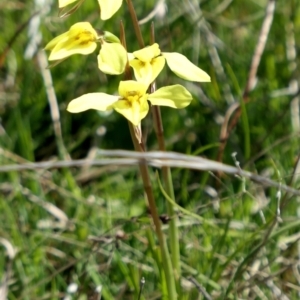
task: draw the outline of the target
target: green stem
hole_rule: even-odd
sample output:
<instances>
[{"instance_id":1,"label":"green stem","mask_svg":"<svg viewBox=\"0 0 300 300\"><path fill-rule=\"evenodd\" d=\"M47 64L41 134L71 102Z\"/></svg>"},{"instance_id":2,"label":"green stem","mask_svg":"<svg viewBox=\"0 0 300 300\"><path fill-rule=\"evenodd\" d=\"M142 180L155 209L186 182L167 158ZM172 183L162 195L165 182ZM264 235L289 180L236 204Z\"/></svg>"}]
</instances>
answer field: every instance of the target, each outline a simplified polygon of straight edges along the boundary
<instances>
[{"instance_id":1,"label":"green stem","mask_svg":"<svg viewBox=\"0 0 300 300\"><path fill-rule=\"evenodd\" d=\"M178 218L173 206L171 202L167 201L166 203L168 216L170 217L169 228L169 241L171 252L172 262L174 270L178 293L181 294L181 287L180 283L181 273L180 258L179 237L177 223ZM164 136L164 132L162 120L161 115L161 111L159 106L152 106L151 110L153 115L154 127L160 151L166 151ZM162 167L162 172L165 189L169 197L175 202L175 199L173 183L170 167ZM151 44L155 43L155 34L154 25L152 22L151 26L150 37ZM152 83L150 87L150 91L152 94L155 90L155 83Z\"/></svg>"},{"instance_id":2,"label":"green stem","mask_svg":"<svg viewBox=\"0 0 300 300\"><path fill-rule=\"evenodd\" d=\"M177 215L171 202L168 201L166 202L168 215L170 217L169 228L169 233L170 247L172 251L172 261L175 272L175 276L179 290L180 292L180 281L181 273L180 260L179 237L177 223ZM155 126L155 130L158 142L159 148L162 151L166 151L163 132L164 132L163 127L161 116L160 107L158 106L152 106L152 110L153 118ZM163 181L165 185L165 189L170 198L175 202L175 198L172 177L171 171L169 167L162 167Z\"/></svg>"},{"instance_id":3,"label":"green stem","mask_svg":"<svg viewBox=\"0 0 300 300\"><path fill-rule=\"evenodd\" d=\"M168 248L166 241L161 229L161 225L154 197L150 179L147 165L140 163L140 170L144 185L144 189L147 195L149 206L155 227L157 236L158 238L162 256L162 261L165 274L168 292L168 299L177 299L177 295L175 283L175 277L177 280L180 276L180 266L178 263L178 270L176 266L175 268L176 272L174 272L173 267ZM137 39L141 49L145 46L142 34L140 28L134 7L131 0L127 0L128 7ZM139 143L135 134L134 129L131 123L129 123L130 131L131 135L136 151L144 152L145 146ZM177 231L176 222L174 228L176 228L172 235L172 241L177 241L176 245L174 249L172 247L172 252L175 251L179 254L178 241L178 233L175 237ZM170 206L173 211L173 213L168 210L168 214L174 216L174 211L172 206ZM176 262L181 262L179 257L177 254ZM171 181L171 189L173 192L172 179ZM174 193L172 198L174 200ZM171 196L173 194L168 194ZM171 245L173 246L173 242Z\"/></svg>"},{"instance_id":4,"label":"green stem","mask_svg":"<svg viewBox=\"0 0 300 300\"><path fill-rule=\"evenodd\" d=\"M168 292L168 299L177 299L177 296L173 271L172 264L165 237L162 231L161 224L158 213L153 192L152 186L149 174L148 166L145 162L141 161L139 165L140 171L142 177L144 188L146 194L151 214L155 227L155 229L161 251L162 262L166 280ZM140 152L144 152L144 146L138 142L135 133L133 125L129 122L130 133L132 138L133 143L136 151Z\"/></svg>"}]
</instances>

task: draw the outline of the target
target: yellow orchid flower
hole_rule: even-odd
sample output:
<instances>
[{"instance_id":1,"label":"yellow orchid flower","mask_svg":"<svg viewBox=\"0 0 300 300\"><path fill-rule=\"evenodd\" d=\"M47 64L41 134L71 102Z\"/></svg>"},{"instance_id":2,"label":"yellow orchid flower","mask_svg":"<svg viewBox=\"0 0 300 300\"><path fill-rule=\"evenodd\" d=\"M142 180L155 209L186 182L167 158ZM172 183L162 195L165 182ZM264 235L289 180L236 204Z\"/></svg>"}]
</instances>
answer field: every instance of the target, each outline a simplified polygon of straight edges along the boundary
<instances>
[{"instance_id":1,"label":"yellow orchid flower","mask_svg":"<svg viewBox=\"0 0 300 300\"><path fill-rule=\"evenodd\" d=\"M191 62L183 55L179 53L173 53L161 52L158 44L154 42L154 44L150 46L134 52L130 54L130 60L129 65L133 68L136 80L144 82L148 84L152 83L164 67L166 61L170 69L179 77L189 81L206 82L210 82L210 76L205 72Z\"/></svg>"},{"instance_id":2,"label":"yellow orchid flower","mask_svg":"<svg viewBox=\"0 0 300 300\"><path fill-rule=\"evenodd\" d=\"M98 1L100 8L100 16L102 20L106 20L109 19L118 11L122 4L123 0L98 0Z\"/></svg>"},{"instance_id":3,"label":"yellow orchid flower","mask_svg":"<svg viewBox=\"0 0 300 300\"><path fill-rule=\"evenodd\" d=\"M152 83L162 70L165 64L165 59L160 55L161 53L158 44L153 44L152 46L144 48L140 50L133 52L133 56L129 63L132 68L133 68L136 80L144 82L148 84Z\"/></svg>"},{"instance_id":4,"label":"yellow orchid flower","mask_svg":"<svg viewBox=\"0 0 300 300\"><path fill-rule=\"evenodd\" d=\"M119 39L111 33L105 31L100 37L91 24L87 22L81 22L72 26L68 32L62 34L55 38L46 45L45 50L51 50L49 58L50 61L56 61L60 62L66 58L74 54L82 54L86 55L91 53L96 49L98 41L101 41L101 49L98 56L98 68L104 73L112 75L120 74L124 72L127 62L127 53L124 47L120 43Z\"/></svg>"},{"instance_id":5,"label":"yellow orchid flower","mask_svg":"<svg viewBox=\"0 0 300 300\"><path fill-rule=\"evenodd\" d=\"M89 22L80 22L71 26L70 30L58 36L51 41L46 45L45 50L51 50L49 58L50 61L61 60L74 54L81 54L86 55L92 53L96 49L97 45L98 34Z\"/></svg>"},{"instance_id":6,"label":"yellow orchid flower","mask_svg":"<svg viewBox=\"0 0 300 300\"><path fill-rule=\"evenodd\" d=\"M149 106L147 100L151 102L151 104L171 107L177 109L186 107L193 100L191 95L182 85L176 85L163 87L151 94L147 94L148 85L144 83L130 80L131 81L121 81L119 85L119 96L110 95L105 93L89 93L73 100L68 105L67 110L72 113L77 113L85 111L89 109L93 109L101 111L105 111L113 109L122 115L131 122L134 126L138 126L143 118L146 116L149 110Z\"/></svg>"}]
</instances>

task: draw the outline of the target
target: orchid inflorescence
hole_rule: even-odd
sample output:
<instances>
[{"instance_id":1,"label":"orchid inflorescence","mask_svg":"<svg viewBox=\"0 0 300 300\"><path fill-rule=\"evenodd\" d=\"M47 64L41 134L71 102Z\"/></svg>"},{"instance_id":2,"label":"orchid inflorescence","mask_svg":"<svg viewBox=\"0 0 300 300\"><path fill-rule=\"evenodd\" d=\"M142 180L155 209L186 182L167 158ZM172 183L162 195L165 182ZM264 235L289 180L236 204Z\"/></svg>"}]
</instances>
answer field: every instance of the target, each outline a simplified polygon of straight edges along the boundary
<instances>
[{"instance_id":1,"label":"orchid inflorescence","mask_svg":"<svg viewBox=\"0 0 300 300\"><path fill-rule=\"evenodd\" d=\"M89 22L80 22L75 24L66 32L56 37L46 45L45 49L50 51L49 61L58 63L63 60L72 55L77 54L87 55L93 53L96 49L98 44L100 44L100 50L98 56L98 67L103 73L111 75L118 75L124 73L126 66L130 66L134 72L135 80L125 80L120 82L118 90L119 96L102 93L89 93L81 96L71 101L68 106L67 110L72 113L78 113L90 109L95 109L101 111L105 111L113 109L121 114L135 126L139 126L142 119L145 118L149 110L148 100L153 105L166 106L178 109L188 106L191 102L193 98L189 91L181 85L177 85L166 86L159 89L152 93L147 92L150 85L158 76L166 63L171 70L179 77L186 80L200 82L210 82L209 75L191 62L183 55L179 53L175 53L161 52L159 45L155 43L142 49L129 53L125 49L115 35L106 31L99 33L92 26ZM100 7L100 16L102 20L108 19L122 6L122 0L98 0ZM59 0L59 6L61 9L73 3L78 6L82 4L84 0Z\"/></svg>"},{"instance_id":2,"label":"orchid inflorescence","mask_svg":"<svg viewBox=\"0 0 300 300\"><path fill-rule=\"evenodd\" d=\"M50 66L55 66L73 54L89 55L95 51L100 44L100 50L97 58L99 71L111 75L119 75L124 73L124 79L119 82L118 93L111 95L104 93L87 93L71 101L66 109L72 113L77 113L92 109L102 111L115 110L126 118L129 122L129 129L135 150L139 152L145 152L145 146L142 137L141 122L146 116L151 108L154 126L160 150L165 151L162 120L159 106L165 106L180 109L189 105L193 98L190 92L183 86L178 84L156 88L155 80L167 64L171 71L184 80L199 82L209 82L210 78L208 74L195 65L182 54L174 52L162 52L158 43L154 43L154 30L152 25L151 34L152 44L145 47L134 8L131 0L98 0L100 8L100 19L106 20L112 17L119 9L123 3L127 3L137 39L141 48L131 53L127 52L124 31L122 23L120 25L121 32L120 39L109 31L97 31L89 22L80 22L75 24L66 32L56 37L46 45L45 49L51 51L49 56ZM180 284L181 280L180 253L177 219L177 214L173 207L173 201L175 201L171 172L168 167L163 167L162 173L167 195L172 202L166 201L167 209L170 220L169 227L169 240L172 251L170 256L167 243L162 229L150 178L147 164L141 163L139 167L144 186L144 188L160 249L160 255L156 255L158 266L163 267L162 286L167 285L167 299L178 299L177 295L181 294ZM60 16L66 16L74 12L86 0L59 0ZM133 73L136 80L132 80Z\"/></svg>"}]
</instances>

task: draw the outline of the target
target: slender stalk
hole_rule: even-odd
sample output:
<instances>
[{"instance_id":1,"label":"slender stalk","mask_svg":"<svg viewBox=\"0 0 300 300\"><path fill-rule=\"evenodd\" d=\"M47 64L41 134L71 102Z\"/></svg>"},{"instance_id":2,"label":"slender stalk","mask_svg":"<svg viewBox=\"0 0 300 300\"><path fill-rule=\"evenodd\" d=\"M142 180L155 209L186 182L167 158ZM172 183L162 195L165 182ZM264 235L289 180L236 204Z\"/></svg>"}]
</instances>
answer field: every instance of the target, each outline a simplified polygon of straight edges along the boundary
<instances>
[{"instance_id":1,"label":"slender stalk","mask_svg":"<svg viewBox=\"0 0 300 300\"><path fill-rule=\"evenodd\" d=\"M149 173L148 167L145 161L141 161L139 165L140 171L142 177L144 188L146 194L151 214L155 227L155 229L161 251L162 261L164 271L168 290L168 299L177 299L177 296L173 271L172 264L166 241L161 227L161 221L160 221L156 205ZM144 148L142 144L139 143L136 137L133 125L129 121L129 127L131 135L135 150L139 152L144 152Z\"/></svg>"},{"instance_id":2,"label":"slender stalk","mask_svg":"<svg viewBox=\"0 0 300 300\"><path fill-rule=\"evenodd\" d=\"M177 223L178 218L173 206L171 202L166 201L167 209L168 216L170 217L169 228L169 246L170 244L172 262L174 270L178 293L181 294L181 287L180 283L181 273L180 259L179 238ZM152 106L151 110L153 115L154 127L160 151L166 151L164 136L164 132L162 120L161 115L161 111L159 106ZM170 167L162 167L163 182L164 182L166 192L173 201L175 202L174 190L172 176ZM155 34L153 21L151 25L150 40L151 44L155 43ZM152 94L155 90L155 83L152 83L150 87L150 91Z\"/></svg>"},{"instance_id":3,"label":"slender stalk","mask_svg":"<svg viewBox=\"0 0 300 300\"><path fill-rule=\"evenodd\" d=\"M134 7L131 0L127 0L128 7L129 11L131 17L135 32L140 48L143 48L145 46L142 34L141 33L140 27L138 21Z\"/></svg>"},{"instance_id":4,"label":"slender stalk","mask_svg":"<svg viewBox=\"0 0 300 300\"><path fill-rule=\"evenodd\" d=\"M179 241L179 237L177 223L177 215L172 204L168 201L166 201L167 209L168 216L170 217L169 228L169 241L170 247L172 251L172 261L175 273L176 281L179 281L181 276L180 257ZM160 110L159 106L153 106L152 109L153 118L155 126L155 130L159 146L159 150L166 151L165 146L163 132L163 128ZM166 192L173 201L175 201L175 198L172 177L170 167L162 167L162 174Z\"/></svg>"},{"instance_id":5,"label":"slender stalk","mask_svg":"<svg viewBox=\"0 0 300 300\"><path fill-rule=\"evenodd\" d=\"M161 224L158 213L154 196L148 168L146 161L142 161L139 165L140 171L142 178L145 192L147 196L149 207L154 224L156 233L159 243L161 254L163 269L168 292L168 299L177 299L177 295L175 281L171 259L165 237L162 231ZM128 121L131 137L134 145L135 151L140 152L145 152L145 148L143 144L137 137L137 132L141 141L141 132L139 128L134 128L133 124ZM120 24L120 38L122 45L126 48L125 30L122 21ZM139 27L138 23L134 9L130 0L127 1L129 8L129 10L133 12L132 17L133 23L136 24L135 28ZM131 79L131 74L130 69L128 63L125 72L125 79ZM137 37L139 33L140 35L139 42L143 43L143 39L140 30L136 30Z\"/></svg>"}]
</instances>

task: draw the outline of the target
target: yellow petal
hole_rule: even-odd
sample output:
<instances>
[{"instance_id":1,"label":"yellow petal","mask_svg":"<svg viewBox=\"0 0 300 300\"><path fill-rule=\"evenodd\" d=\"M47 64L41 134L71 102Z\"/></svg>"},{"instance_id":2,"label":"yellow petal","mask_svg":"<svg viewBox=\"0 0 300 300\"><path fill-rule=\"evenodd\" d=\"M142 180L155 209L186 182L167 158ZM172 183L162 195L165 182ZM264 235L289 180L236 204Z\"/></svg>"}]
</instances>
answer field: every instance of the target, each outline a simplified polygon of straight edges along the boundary
<instances>
[{"instance_id":1,"label":"yellow petal","mask_svg":"<svg viewBox=\"0 0 300 300\"><path fill-rule=\"evenodd\" d=\"M127 53L125 49L121 44L113 43L109 44L104 42L101 48L100 52L98 56L98 66L100 70L104 73L112 75L115 75L120 74L124 72L127 61Z\"/></svg>"},{"instance_id":2,"label":"yellow petal","mask_svg":"<svg viewBox=\"0 0 300 300\"><path fill-rule=\"evenodd\" d=\"M137 94L141 97L146 94L146 93L148 86L145 84L144 83L131 80L127 80L129 81L120 81L119 88L119 95L123 97L123 98L127 98L133 95L133 93Z\"/></svg>"},{"instance_id":3,"label":"yellow petal","mask_svg":"<svg viewBox=\"0 0 300 300\"><path fill-rule=\"evenodd\" d=\"M142 82L149 85L152 81L151 81L153 77L153 71L150 62L147 62L145 63L137 59L136 59L129 61L130 66L133 68L135 77L137 81Z\"/></svg>"},{"instance_id":4,"label":"yellow petal","mask_svg":"<svg viewBox=\"0 0 300 300\"><path fill-rule=\"evenodd\" d=\"M75 36L82 33L87 33L91 34L92 37L96 39L98 35L96 31L89 22L80 22L76 23L70 27L69 33L71 36Z\"/></svg>"},{"instance_id":5,"label":"yellow petal","mask_svg":"<svg viewBox=\"0 0 300 300\"><path fill-rule=\"evenodd\" d=\"M135 101L131 103L126 100L120 100L116 102L113 106L115 110L121 114L133 124L133 125L138 126L141 121L147 114L149 110L149 106L147 102L147 95L143 95L139 100L140 101Z\"/></svg>"},{"instance_id":6,"label":"yellow petal","mask_svg":"<svg viewBox=\"0 0 300 300\"><path fill-rule=\"evenodd\" d=\"M72 3L77 1L79 0L59 0L59 8L63 8L63 7L67 6Z\"/></svg>"},{"instance_id":7,"label":"yellow petal","mask_svg":"<svg viewBox=\"0 0 300 300\"><path fill-rule=\"evenodd\" d=\"M102 20L106 20L109 19L118 11L122 4L122 0L98 0L100 7L101 12L99 13L101 14L100 16Z\"/></svg>"},{"instance_id":8,"label":"yellow petal","mask_svg":"<svg viewBox=\"0 0 300 300\"><path fill-rule=\"evenodd\" d=\"M48 60L59 60L67 57L74 54L81 54L86 55L91 53L95 50L97 46L96 42L97 38L97 33L91 25L90 23L86 22L80 22L75 24L71 27L69 31L55 38L46 45L46 49L52 50Z\"/></svg>"},{"instance_id":9,"label":"yellow petal","mask_svg":"<svg viewBox=\"0 0 300 300\"><path fill-rule=\"evenodd\" d=\"M165 52L161 54L165 57L165 58L169 67L177 76L186 80L200 82L210 82L210 76L205 72L195 65L190 61L183 55L179 53L165 53Z\"/></svg>"},{"instance_id":10,"label":"yellow petal","mask_svg":"<svg viewBox=\"0 0 300 300\"><path fill-rule=\"evenodd\" d=\"M118 101L119 97L118 96L114 96L103 93L89 93L75 99L70 102L67 108L68 111L72 113L77 113L85 111L89 109L93 109L101 111L105 111L111 109L113 104L117 101Z\"/></svg>"},{"instance_id":11,"label":"yellow petal","mask_svg":"<svg viewBox=\"0 0 300 300\"><path fill-rule=\"evenodd\" d=\"M152 44L154 45L149 46L137 51L133 52L133 54L135 57L143 62L151 62L152 59L160 55L161 53L159 46L157 43Z\"/></svg>"},{"instance_id":12,"label":"yellow petal","mask_svg":"<svg viewBox=\"0 0 300 300\"><path fill-rule=\"evenodd\" d=\"M63 40L67 37L68 33L69 32L66 32L58 36L53 39L46 45L44 49L47 50L52 50L57 44L59 42Z\"/></svg>"},{"instance_id":13,"label":"yellow petal","mask_svg":"<svg viewBox=\"0 0 300 300\"><path fill-rule=\"evenodd\" d=\"M179 109L188 106L192 100L192 96L187 89L180 85L174 85L170 86L162 87L153 93L149 95L148 94L148 99L153 105L166 106Z\"/></svg>"},{"instance_id":14,"label":"yellow petal","mask_svg":"<svg viewBox=\"0 0 300 300\"><path fill-rule=\"evenodd\" d=\"M156 79L156 78L162 70L164 68L165 62L165 58L161 56L159 56L155 58L151 61L152 71L152 76L150 84L151 83Z\"/></svg>"},{"instance_id":15,"label":"yellow petal","mask_svg":"<svg viewBox=\"0 0 300 300\"><path fill-rule=\"evenodd\" d=\"M150 63L146 62L143 62L137 59L131 60L129 63L132 68L133 68L135 77L137 81L142 82L143 82L148 85L152 83L156 78L162 70L165 64L165 58L161 56L152 59Z\"/></svg>"},{"instance_id":16,"label":"yellow petal","mask_svg":"<svg viewBox=\"0 0 300 300\"><path fill-rule=\"evenodd\" d=\"M70 43L66 44L60 44L58 48L54 48L52 53L50 54L49 59L50 61L55 60L59 60L68 57L72 55L77 54L87 55L91 53L95 50L97 46L96 43L88 43L84 45L77 43L68 44Z\"/></svg>"}]
</instances>

